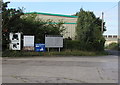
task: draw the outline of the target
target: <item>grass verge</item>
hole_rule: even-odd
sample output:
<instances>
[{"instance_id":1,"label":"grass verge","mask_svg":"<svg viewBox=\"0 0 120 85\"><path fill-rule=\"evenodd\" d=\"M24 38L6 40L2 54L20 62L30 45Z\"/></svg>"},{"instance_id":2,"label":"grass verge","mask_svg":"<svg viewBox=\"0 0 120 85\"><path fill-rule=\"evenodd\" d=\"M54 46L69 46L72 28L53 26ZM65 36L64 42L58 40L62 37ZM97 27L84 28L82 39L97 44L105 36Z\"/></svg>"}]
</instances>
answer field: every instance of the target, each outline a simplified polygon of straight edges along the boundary
<instances>
[{"instance_id":1,"label":"grass verge","mask_svg":"<svg viewBox=\"0 0 120 85\"><path fill-rule=\"evenodd\" d=\"M7 50L7 51L2 52L2 57L27 57L40 56L103 56L108 54L108 53L104 51L100 52L96 52L84 51L72 50L74 51L68 50L67 50L59 52L55 51L49 52L37 52L23 51L11 51Z\"/></svg>"}]
</instances>

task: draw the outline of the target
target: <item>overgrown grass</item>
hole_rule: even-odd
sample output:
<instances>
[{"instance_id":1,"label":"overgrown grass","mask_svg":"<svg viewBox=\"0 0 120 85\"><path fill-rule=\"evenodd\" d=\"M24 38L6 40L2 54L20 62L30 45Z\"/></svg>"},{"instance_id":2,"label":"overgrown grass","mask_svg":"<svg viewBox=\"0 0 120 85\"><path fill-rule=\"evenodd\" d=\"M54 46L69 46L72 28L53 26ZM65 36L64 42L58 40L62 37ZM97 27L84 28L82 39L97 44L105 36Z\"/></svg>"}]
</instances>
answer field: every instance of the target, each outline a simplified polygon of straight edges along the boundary
<instances>
[{"instance_id":1,"label":"overgrown grass","mask_svg":"<svg viewBox=\"0 0 120 85\"><path fill-rule=\"evenodd\" d=\"M2 54L2 57L31 57L35 56L33 57L38 56L98 56L107 55L107 53L103 51L101 52L94 52L86 51L72 50L73 51L69 50L65 50L60 52L56 51L46 52L33 52L27 51L29 52L25 51L12 51L6 50L8 51L4 51Z\"/></svg>"}]
</instances>

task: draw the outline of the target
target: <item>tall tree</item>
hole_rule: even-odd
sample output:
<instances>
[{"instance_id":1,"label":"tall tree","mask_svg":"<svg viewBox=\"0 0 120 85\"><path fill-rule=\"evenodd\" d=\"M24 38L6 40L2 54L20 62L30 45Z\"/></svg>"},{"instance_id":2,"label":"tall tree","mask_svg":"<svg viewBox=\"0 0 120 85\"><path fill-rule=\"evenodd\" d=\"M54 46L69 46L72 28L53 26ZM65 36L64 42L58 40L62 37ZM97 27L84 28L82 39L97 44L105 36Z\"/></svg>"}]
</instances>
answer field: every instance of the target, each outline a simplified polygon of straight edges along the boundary
<instances>
[{"instance_id":1,"label":"tall tree","mask_svg":"<svg viewBox=\"0 0 120 85\"><path fill-rule=\"evenodd\" d=\"M63 25L63 22L60 22L56 23L51 20L44 21L38 18L37 19L37 14L35 13L31 14L27 14L22 16L22 20L23 26L21 29L21 32L22 30L23 34L30 35L35 35L35 42L38 43L44 43L45 39L45 35L62 35L62 33L65 29Z\"/></svg>"},{"instance_id":2,"label":"tall tree","mask_svg":"<svg viewBox=\"0 0 120 85\"><path fill-rule=\"evenodd\" d=\"M9 33L11 32L18 31L21 27L22 24L20 22L20 16L24 14L23 13L22 9L18 8L20 9L6 8L8 7L8 3L11 3L9 2L4 2L6 3L2 2L2 41L3 45L2 43L3 47L3 50L5 48L6 50L6 48L9 43Z\"/></svg>"},{"instance_id":3,"label":"tall tree","mask_svg":"<svg viewBox=\"0 0 120 85\"><path fill-rule=\"evenodd\" d=\"M80 40L81 42L81 46L83 46L82 49L89 50L104 50L104 44L105 40L103 36L102 37L103 32L101 32L101 25L102 21L101 19L96 17L93 12L87 11L85 11L81 8L79 13L77 13L78 18L77 22L76 33L77 35L76 36L77 40ZM105 21L104 23L104 32L105 30Z\"/></svg>"},{"instance_id":4,"label":"tall tree","mask_svg":"<svg viewBox=\"0 0 120 85\"><path fill-rule=\"evenodd\" d=\"M60 22L56 24L52 24L52 23L56 23L51 20L45 21L39 20L41 19L36 19L37 14L33 13L34 14L27 14L29 15L24 14L22 9L19 8L18 10L16 9L10 8L12 9L7 8L8 3L9 3L11 2L6 2L1 4L3 5L2 8L2 20L3 18L2 23L2 40L3 38L2 43L4 44L2 44L4 49L6 49L9 44L10 40L9 42L9 33L11 32L15 33L18 32L22 32L25 36L26 34L29 35L35 35L35 42L38 43L44 43L45 36L46 34L49 35L61 35L62 33L65 29L63 25L63 22Z\"/></svg>"}]
</instances>

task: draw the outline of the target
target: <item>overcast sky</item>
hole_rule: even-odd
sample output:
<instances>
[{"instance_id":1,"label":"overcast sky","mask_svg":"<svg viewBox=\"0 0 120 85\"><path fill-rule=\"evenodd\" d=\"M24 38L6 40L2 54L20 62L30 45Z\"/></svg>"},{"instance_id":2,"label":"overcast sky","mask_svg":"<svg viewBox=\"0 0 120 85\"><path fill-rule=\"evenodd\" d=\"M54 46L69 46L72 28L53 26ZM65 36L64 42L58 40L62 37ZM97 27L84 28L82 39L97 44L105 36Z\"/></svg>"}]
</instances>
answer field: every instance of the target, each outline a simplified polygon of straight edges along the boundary
<instances>
[{"instance_id":1,"label":"overcast sky","mask_svg":"<svg viewBox=\"0 0 120 85\"><path fill-rule=\"evenodd\" d=\"M115 0L114 1L113 0L109 0L109 3L108 0L100 0L100 1L99 0L96 0L96 1L99 1L99 2L95 2L95 0L89 0L89 3L88 0L87 0L86 1L84 0L84 2L81 0L79 2L77 2L78 0L76 0L76 2L70 1L68 2L66 1L66 2L60 2L60 1L62 1L62 0L58 0L59 2L54 2L54 0L51 0L51 2L49 1L49 2L47 0L44 0L45 2L42 1L42 0L40 0L38 1L38 0L18 0L18 2L16 2L15 0L12 0L11 3L9 4L9 8L18 8L18 7L24 7L25 9L24 12L43 12L43 13L53 13L54 14L55 13L56 14L57 13L57 14L66 14L66 15L71 15L71 14L74 14L79 11L80 8L82 7L84 10L86 10L86 11L93 11L97 17L100 17L101 18L101 13L104 12L104 20L106 22L106 29L108 30L104 34L110 35L111 34L111 35L117 35L118 34L118 3L117 0L116 1ZM8 1L8 0L4 0L4 1ZM101 3L100 1L102 1ZM10 1L10 0L9 1ZM65 0L64 0L65 1ZM75 0L74 0L75 1Z\"/></svg>"}]
</instances>

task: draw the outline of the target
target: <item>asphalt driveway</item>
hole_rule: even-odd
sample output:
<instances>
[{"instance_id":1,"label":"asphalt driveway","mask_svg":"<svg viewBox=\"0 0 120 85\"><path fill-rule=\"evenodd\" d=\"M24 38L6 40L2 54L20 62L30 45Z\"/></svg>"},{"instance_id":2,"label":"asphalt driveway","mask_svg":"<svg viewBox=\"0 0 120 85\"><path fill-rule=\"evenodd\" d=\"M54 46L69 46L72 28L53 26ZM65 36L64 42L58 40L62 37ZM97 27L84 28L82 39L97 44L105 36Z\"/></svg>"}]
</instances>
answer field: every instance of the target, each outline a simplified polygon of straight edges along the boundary
<instances>
[{"instance_id":1,"label":"asphalt driveway","mask_svg":"<svg viewBox=\"0 0 120 85\"><path fill-rule=\"evenodd\" d=\"M2 82L5 83L117 83L118 81L118 56L112 55L108 55L110 56L98 56L94 57L86 56L80 56L60 57L44 57L26 58L4 58L2 61L2 78L3 76Z\"/></svg>"}]
</instances>

